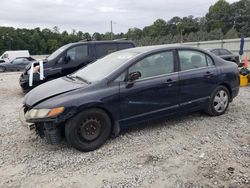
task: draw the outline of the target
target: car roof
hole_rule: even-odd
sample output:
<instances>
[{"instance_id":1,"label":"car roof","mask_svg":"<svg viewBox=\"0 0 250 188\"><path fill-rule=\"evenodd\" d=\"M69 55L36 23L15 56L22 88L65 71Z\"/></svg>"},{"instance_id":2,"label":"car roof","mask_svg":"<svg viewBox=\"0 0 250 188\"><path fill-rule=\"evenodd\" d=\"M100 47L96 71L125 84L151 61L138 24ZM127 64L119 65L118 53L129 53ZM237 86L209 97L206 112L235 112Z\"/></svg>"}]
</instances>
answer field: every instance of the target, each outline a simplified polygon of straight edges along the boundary
<instances>
[{"instance_id":1,"label":"car roof","mask_svg":"<svg viewBox=\"0 0 250 188\"><path fill-rule=\"evenodd\" d=\"M36 60L34 58L30 57L17 57L14 59L12 60L23 59L24 58L30 60Z\"/></svg>"},{"instance_id":2,"label":"car roof","mask_svg":"<svg viewBox=\"0 0 250 188\"><path fill-rule=\"evenodd\" d=\"M116 43L114 44L118 43L116 44L123 43L130 43L134 44L132 41L128 40L104 40L100 41L81 41L73 43L69 43L73 45L78 44L89 44L87 43L96 44L105 44L109 43L112 44Z\"/></svg>"},{"instance_id":3,"label":"car roof","mask_svg":"<svg viewBox=\"0 0 250 188\"><path fill-rule=\"evenodd\" d=\"M230 51L228 49L224 48L213 48L209 49L206 49L211 51L214 50L225 50Z\"/></svg>"},{"instance_id":4,"label":"car roof","mask_svg":"<svg viewBox=\"0 0 250 188\"><path fill-rule=\"evenodd\" d=\"M168 44L164 45L160 45L148 46L132 48L121 50L124 52L128 52L141 53L145 53L153 51L167 50L178 49L194 50L198 50L201 51L206 52L205 50L195 47L184 45Z\"/></svg>"}]
</instances>

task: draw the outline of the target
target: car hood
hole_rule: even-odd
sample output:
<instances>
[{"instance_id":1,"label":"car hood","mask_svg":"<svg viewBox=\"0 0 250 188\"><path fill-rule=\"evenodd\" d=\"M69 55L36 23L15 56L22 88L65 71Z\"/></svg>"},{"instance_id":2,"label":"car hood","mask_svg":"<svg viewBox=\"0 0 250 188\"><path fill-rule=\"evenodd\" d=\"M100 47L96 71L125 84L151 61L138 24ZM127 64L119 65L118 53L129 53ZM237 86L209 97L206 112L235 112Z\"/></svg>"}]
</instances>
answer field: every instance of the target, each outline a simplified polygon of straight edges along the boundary
<instances>
[{"instance_id":1,"label":"car hood","mask_svg":"<svg viewBox=\"0 0 250 188\"><path fill-rule=\"evenodd\" d=\"M73 81L65 77L63 77L45 83L33 89L28 93L25 95L23 104L24 103L27 106L32 107L45 100L58 95L72 91L82 88L90 86L89 85L83 82L81 82Z\"/></svg>"}]
</instances>

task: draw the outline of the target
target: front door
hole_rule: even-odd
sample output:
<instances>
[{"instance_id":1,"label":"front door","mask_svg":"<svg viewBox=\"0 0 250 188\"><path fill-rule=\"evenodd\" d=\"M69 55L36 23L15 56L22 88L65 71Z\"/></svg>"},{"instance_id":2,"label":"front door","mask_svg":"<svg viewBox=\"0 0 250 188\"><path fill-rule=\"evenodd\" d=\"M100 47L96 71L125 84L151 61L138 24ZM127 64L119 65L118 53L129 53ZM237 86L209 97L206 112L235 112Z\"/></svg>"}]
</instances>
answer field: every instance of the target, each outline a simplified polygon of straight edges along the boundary
<instances>
[{"instance_id":1,"label":"front door","mask_svg":"<svg viewBox=\"0 0 250 188\"><path fill-rule=\"evenodd\" d=\"M125 82L120 84L120 99L121 119L126 122L131 122L136 119L136 121L144 120L144 118L149 119L175 112L178 107L178 74L175 70L174 65L174 55L172 51L167 51L158 53L148 56L141 60L137 62L128 69L128 74L139 71L142 76L131 85Z\"/></svg>"},{"instance_id":2,"label":"front door","mask_svg":"<svg viewBox=\"0 0 250 188\"><path fill-rule=\"evenodd\" d=\"M88 64L91 60L90 60L88 51L88 46L86 45L78 45L80 46L75 46L67 50L63 56L59 59L54 68L61 68L61 76L64 76L69 74Z\"/></svg>"}]
</instances>

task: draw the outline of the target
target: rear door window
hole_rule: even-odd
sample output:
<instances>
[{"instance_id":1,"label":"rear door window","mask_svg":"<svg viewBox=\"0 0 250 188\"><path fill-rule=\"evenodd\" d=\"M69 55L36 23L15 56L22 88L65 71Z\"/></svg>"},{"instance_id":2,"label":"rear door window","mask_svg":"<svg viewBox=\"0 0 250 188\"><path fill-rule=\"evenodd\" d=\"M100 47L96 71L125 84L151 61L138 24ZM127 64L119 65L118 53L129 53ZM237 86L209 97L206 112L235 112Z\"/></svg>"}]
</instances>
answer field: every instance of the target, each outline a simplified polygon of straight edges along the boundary
<instances>
[{"instance_id":1,"label":"rear door window","mask_svg":"<svg viewBox=\"0 0 250 188\"><path fill-rule=\"evenodd\" d=\"M220 55L231 55L231 52L225 49L220 49Z\"/></svg>"},{"instance_id":2,"label":"rear door window","mask_svg":"<svg viewBox=\"0 0 250 188\"><path fill-rule=\"evenodd\" d=\"M114 52L117 51L117 46L114 42L113 44L111 43L109 44L96 44L96 50L97 58L100 58L106 55Z\"/></svg>"},{"instance_id":3,"label":"rear door window","mask_svg":"<svg viewBox=\"0 0 250 188\"><path fill-rule=\"evenodd\" d=\"M210 57L203 53L198 51L188 50L181 50L177 53L179 53L180 69L182 71L194 69L205 67L213 65L213 61Z\"/></svg>"},{"instance_id":4,"label":"rear door window","mask_svg":"<svg viewBox=\"0 0 250 188\"><path fill-rule=\"evenodd\" d=\"M16 64L27 64L31 62L27 59L25 58L21 58L13 60L13 63Z\"/></svg>"},{"instance_id":5,"label":"rear door window","mask_svg":"<svg viewBox=\"0 0 250 188\"><path fill-rule=\"evenodd\" d=\"M216 55L220 55L220 53L219 49L213 49L215 50L210 51Z\"/></svg>"}]
</instances>

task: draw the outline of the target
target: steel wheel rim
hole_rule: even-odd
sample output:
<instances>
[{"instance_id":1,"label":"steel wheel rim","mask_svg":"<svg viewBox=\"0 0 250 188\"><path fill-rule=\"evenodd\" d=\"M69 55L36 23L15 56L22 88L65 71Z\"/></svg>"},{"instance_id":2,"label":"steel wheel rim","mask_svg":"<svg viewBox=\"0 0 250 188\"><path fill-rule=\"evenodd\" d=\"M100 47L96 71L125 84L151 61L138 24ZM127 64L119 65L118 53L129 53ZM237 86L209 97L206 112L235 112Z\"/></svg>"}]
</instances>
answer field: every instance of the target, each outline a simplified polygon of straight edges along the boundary
<instances>
[{"instance_id":1,"label":"steel wheel rim","mask_svg":"<svg viewBox=\"0 0 250 188\"><path fill-rule=\"evenodd\" d=\"M86 141L90 142L95 140L100 136L101 132L101 123L99 119L95 117L90 117L85 119L80 123L80 124L77 130L77 134L78 138L82 141Z\"/></svg>"},{"instance_id":2,"label":"steel wheel rim","mask_svg":"<svg viewBox=\"0 0 250 188\"><path fill-rule=\"evenodd\" d=\"M222 90L221 90L219 91L218 91L214 98L213 105L214 109L218 112L220 113L224 111L225 111L226 107L227 109L228 101L228 95L226 91Z\"/></svg>"}]
</instances>

